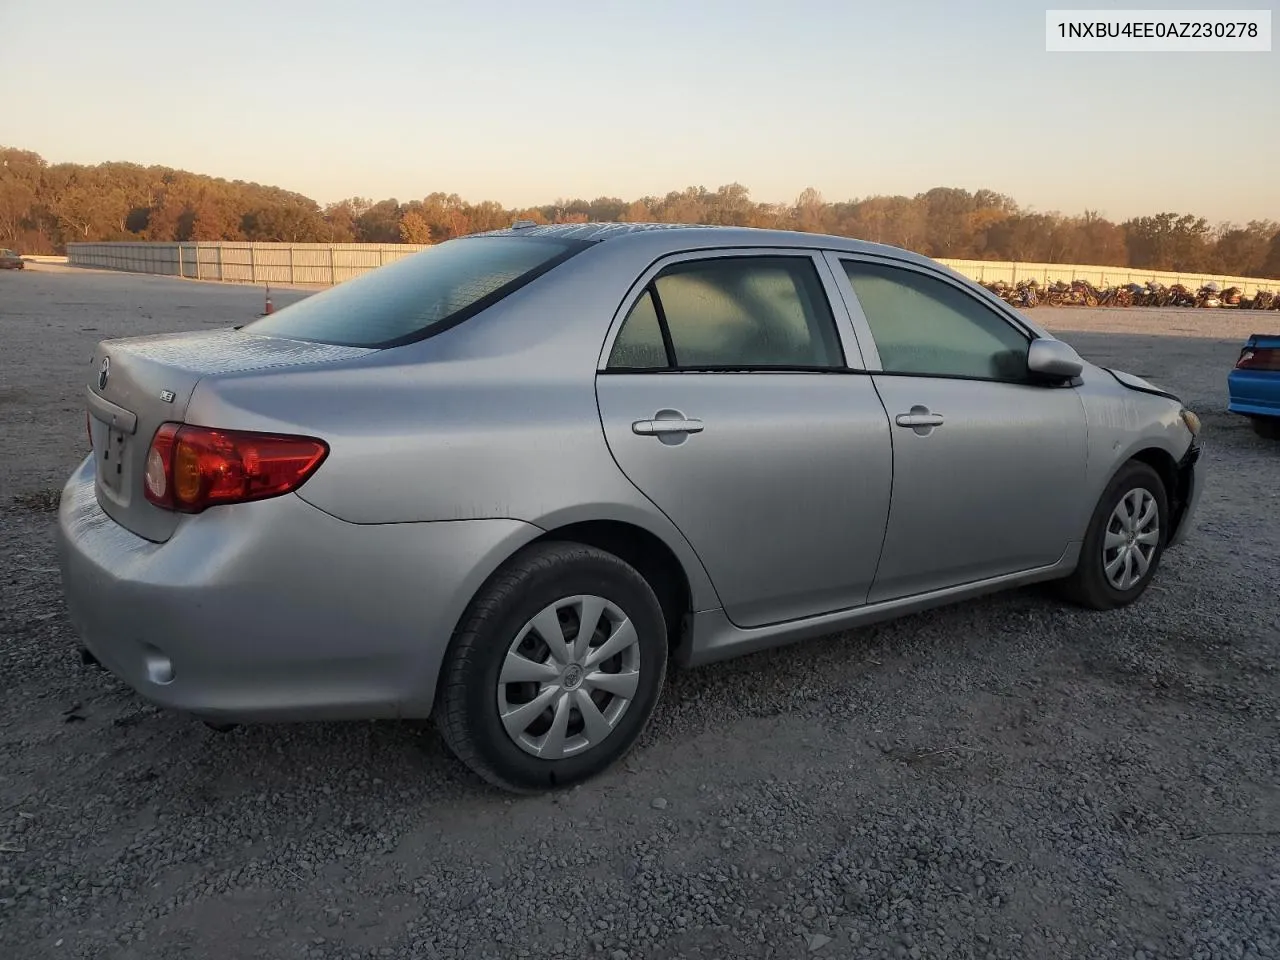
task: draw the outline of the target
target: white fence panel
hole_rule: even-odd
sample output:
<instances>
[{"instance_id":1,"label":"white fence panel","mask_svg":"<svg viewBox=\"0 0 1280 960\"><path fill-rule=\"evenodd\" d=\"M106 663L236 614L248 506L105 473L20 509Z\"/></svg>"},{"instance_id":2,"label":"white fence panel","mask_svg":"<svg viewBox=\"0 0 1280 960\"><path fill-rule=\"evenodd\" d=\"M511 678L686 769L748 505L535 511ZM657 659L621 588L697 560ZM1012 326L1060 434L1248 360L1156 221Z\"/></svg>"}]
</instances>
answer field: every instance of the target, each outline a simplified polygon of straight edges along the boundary
<instances>
[{"instance_id":1,"label":"white fence panel","mask_svg":"<svg viewBox=\"0 0 1280 960\"><path fill-rule=\"evenodd\" d=\"M337 244L234 242L195 242L173 243L113 242L68 244L68 262L72 265L236 283L323 285L337 284L423 249L426 245L342 243ZM1084 280L1101 287L1152 281L1168 286L1180 283L1194 290L1210 282L1216 282L1223 288L1238 286L1248 298L1260 290L1280 293L1280 280L1151 270L1112 266L952 259L942 258L939 262L978 282L1003 281L1010 284L1032 279L1046 285L1058 281Z\"/></svg>"},{"instance_id":2,"label":"white fence panel","mask_svg":"<svg viewBox=\"0 0 1280 960\"><path fill-rule=\"evenodd\" d=\"M1151 281L1168 286L1180 283L1194 291L1210 282L1216 282L1224 289L1233 286L1241 288L1242 295L1250 297L1259 290L1280 292L1280 280L1207 274L1147 270L1138 268L1091 265L969 260L940 258L939 262L971 279L987 283L1001 281L1010 284L1033 279L1039 284L1046 285L1058 281L1084 280L1098 287L1116 286L1134 282L1142 284Z\"/></svg>"},{"instance_id":3,"label":"white fence panel","mask_svg":"<svg viewBox=\"0 0 1280 960\"><path fill-rule=\"evenodd\" d=\"M342 282L423 249L426 245L398 244L297 244L250 242L193 242L171 243L111 242L69 244L67 261L70 265L234 283L324 286Z\"/></svg>"}]
</instances>

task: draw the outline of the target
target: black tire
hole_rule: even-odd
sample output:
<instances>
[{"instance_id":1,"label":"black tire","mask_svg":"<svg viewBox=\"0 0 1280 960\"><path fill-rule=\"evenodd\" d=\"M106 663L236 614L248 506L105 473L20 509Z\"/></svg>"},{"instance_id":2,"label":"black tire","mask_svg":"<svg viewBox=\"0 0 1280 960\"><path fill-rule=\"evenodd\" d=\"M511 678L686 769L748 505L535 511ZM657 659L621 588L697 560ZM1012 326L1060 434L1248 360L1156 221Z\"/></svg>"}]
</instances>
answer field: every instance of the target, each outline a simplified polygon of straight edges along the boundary
<instances>
[{"instance_id":1,"label":"black tire","mask_svg":"<svg viewBox=\"0 0 1280 960\"><path fill-rule=\"evenodd\" d=\"M589 779L613 765L630 750L647 724L662 694L667 664L667 629L661 606L650 585L633 567L610 553L582 544L555 542L535 545L516 555L484 584L465 612L449 646L439 684L434 712L435 723L450 750L484 780L511 792L530 793L567 786ZM530 755L513 741L500 721L497 698L498 680L510 646L521 629L544 608L564 598L585 594L598 596L617 606L634 625L639 641L639 684L634 696L611 733L597 745L563 759L549 760Z\"/></svg>"},{"instance_id":2,"label":"black tire","mask_svg":"<svg viewBox=\"0 0 1280 960\"><path fill-rule=\"evenodd\" d=\"M1256 416L1250 418L1253 430L1259 437L1269 440L1280 440L1280 417L1264 417Z\"/></svg>"},{"instance_id":3,"label":"black tire","mask_svg":"<svg viewBox=\"0 0 1280 960\"><path fill-rule=\"evenodd\" d=\"M1158 473L1150 465L1131 460L1119 470L1098 502L1085 536L1078 565L1072 575L1058 584L1060 594L1072 603L1095 610L1111 610L1131 604L1144 592L1157 572L1168 537L1168 502L1165 487ZM1159 519L1159 538L1146 573L1131 587L1121 590L1109 582L1104 569L1103 540L1112 515L1122 499L1132 491L1140 488L1149 491L1157 503Z\"/></svg>"}]
</instances>

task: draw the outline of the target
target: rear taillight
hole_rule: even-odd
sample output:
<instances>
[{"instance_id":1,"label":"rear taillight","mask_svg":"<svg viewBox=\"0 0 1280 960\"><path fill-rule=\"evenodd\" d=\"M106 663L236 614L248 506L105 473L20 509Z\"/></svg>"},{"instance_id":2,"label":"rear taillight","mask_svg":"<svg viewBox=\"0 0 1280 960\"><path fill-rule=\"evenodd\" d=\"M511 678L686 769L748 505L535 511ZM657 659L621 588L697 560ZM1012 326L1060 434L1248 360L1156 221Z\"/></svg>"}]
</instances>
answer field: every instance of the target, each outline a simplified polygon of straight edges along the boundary
<instances>
[{"instance_id":1,"label":"rear taillight","mask_svg":"<svg viewBox=\"0 0 1280 960\"><path fill-rule=\"evenodd\" d=\"M144 476L145 495L150 502L167 509L197 514L208 507L271 498L298 489L315 471L328 454L328 445L318 439L166 423L157 430L147 455Z\"/></svg>"},{"instance_id":2,"label":"rear taillight","mask_svg":"<svg viewBox=\"0 0 1280 960\"><path fill-rule=\"evenodd\" d=\"M1236 365L1237 369L1269 371L1280 371L1280 349L1268 347L1246 347L1242 351Z\"/></svg>"}]
</instances>

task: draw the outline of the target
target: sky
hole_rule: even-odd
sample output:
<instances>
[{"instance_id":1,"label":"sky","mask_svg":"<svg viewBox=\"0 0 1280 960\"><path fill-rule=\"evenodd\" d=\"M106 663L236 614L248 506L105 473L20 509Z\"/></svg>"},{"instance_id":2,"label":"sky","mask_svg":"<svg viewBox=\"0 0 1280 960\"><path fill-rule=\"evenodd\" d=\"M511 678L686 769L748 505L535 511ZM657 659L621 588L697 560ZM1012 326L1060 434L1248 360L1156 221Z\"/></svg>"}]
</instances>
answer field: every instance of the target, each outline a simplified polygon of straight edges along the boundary
<instances>
[{"instance_id":1,"label":"sky","mask_svg":"<svg viewBox=\"0 0 1280 960\"><path fill-rule=\"evenodd\" d=\"M219 0L215 3L144 0L0 0L0 144L34 150L52 162L125 160L283 186L325 203L351 196L408 201L438 190L513 207L600 196L635 197L741 182L758 202L792 201L808 186L830 201L882 194L915 194L936 186L994 189L1037 212L1094 210L1113 220L1170 210L1237 222L1280 215L1280 43L1270 53L1090 54L1045 52L1045 9L1067 2L868 0L466 0ZM1086 0L1085 9L1133 9L1137 1ZM1197 2L1200 8L1266 7L1257 2Z\"/></svg>"}]
</instances>

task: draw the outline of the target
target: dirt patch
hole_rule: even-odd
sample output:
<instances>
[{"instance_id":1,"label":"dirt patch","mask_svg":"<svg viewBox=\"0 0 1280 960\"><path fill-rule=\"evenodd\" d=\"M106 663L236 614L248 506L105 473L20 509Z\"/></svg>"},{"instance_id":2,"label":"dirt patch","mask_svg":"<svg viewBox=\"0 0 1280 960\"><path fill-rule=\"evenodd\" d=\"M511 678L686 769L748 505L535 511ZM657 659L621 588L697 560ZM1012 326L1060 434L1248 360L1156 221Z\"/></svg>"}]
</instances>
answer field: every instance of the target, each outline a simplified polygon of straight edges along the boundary
<instances>
[{"instance_id":1,"label":"dirt patch","mask_svg":"<svg viewBox=\"0 0 1280 960\"><path fill-rule=\"evenodd\" d=\"M62 488L50 488L42 490L28 491L14 496L12 500L19 508L35 512L46 513L52 513L57 511L60 503Z\"/></svg>"}]
</instances>

